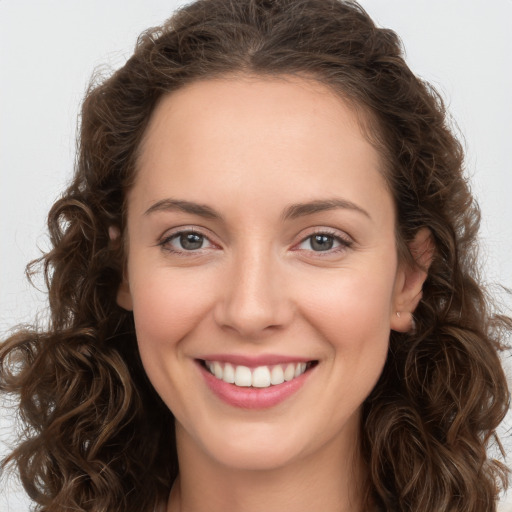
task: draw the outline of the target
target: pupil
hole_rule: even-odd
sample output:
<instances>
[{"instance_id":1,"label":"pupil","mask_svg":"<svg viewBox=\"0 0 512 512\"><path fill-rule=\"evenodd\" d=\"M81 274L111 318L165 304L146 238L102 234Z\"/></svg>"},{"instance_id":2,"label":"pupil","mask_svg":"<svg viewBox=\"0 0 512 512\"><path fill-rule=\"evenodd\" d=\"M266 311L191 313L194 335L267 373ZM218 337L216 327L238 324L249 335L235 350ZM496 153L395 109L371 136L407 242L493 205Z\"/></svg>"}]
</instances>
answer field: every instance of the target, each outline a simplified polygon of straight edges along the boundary
<instances>
[{"instance_id":1,"label":"pupil","mask_svg":"<svg viewBox=\"0 0 512 512\"><path fill-rule=\"evenodd\" d=\"M333 246L333 237L326 235L314 235L312 239L311 244L312 248L316 251L325 251L331 249Z\"/></svg>"},{"instance_id":2,"label":"pupil","mask_svg":"<svg viewBox=\"0 0 512 512\"><path fill-rule=\"evenodd\" d=\"M191 250L200 249L202 245L203 241L203 236L193 233L188 233L180 235L180 243L183 248L187 250Z\"/></svg>"}]
</instances>

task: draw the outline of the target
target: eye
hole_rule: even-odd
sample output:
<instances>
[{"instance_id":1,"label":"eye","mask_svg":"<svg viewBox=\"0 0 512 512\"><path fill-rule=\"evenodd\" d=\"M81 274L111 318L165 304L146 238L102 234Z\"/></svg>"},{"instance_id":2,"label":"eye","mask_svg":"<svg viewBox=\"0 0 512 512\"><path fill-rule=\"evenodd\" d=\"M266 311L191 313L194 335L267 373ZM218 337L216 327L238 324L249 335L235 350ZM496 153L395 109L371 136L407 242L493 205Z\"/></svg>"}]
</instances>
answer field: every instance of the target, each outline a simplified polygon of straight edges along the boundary
<instances>
[{"instance_id":1,"label":"eye","mask_svg":"<svg viewBox=\"0 0 512 512\"><path fill-rule=\"evenodd\" d=\"M196 251L210 247L212 244L205 235L192 231L182 231L165 238L160 245L173 252L185 252Z\"/></svg>"},{"instance_id":2,"label":"eye","mask_svg":"<svg viewBox=\"0 0 512 512\"><path fill-rule=\"evenodd\" d=\"M311 235L304 239L297 247L300 250L304 250L318 252L336 252L337 250L341 250L350 246L351 245L351 241L330 233L320 232Z\"/></svg>"}]
</instances>

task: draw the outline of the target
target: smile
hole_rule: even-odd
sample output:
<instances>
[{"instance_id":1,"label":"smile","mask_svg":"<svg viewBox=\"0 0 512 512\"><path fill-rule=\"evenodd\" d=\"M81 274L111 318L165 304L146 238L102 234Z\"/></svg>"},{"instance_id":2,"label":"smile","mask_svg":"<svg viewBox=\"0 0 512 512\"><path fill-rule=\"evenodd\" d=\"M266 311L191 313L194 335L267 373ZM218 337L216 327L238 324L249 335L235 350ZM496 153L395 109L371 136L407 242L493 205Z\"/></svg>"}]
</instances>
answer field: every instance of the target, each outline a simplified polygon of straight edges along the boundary
<instances>
[{"instance_id":1,"label":"smile","mask_svg":"<svg viewBox=\"0 0 512 512\"><path fill-rule=\"evenodd\" d=\"M233 407L247 409L264 409L276 406L290 398L299 391L319 364L319 360L294 360L290 358L278 356L266 356L258 358L253 358L228 356L210 357L206 359L197 359L196 362L207 386L211 392L223 402Z\"/></svg>"},{"instance_id":2,"label":"smile","mask_svg":"<svg viewBox=\"0 0 512 512\"><path fill-rule=\"evenodd\" d=\"M241 387L267 388L271 386L279 385L299 377L308 369L312 366L314 362L303 362L280 364L269 366L259 366L251 369L247 366L241 365L237 365L216 361L204 361L205 367L218 379L230 384Z\"/></svg>"}]
</instances>

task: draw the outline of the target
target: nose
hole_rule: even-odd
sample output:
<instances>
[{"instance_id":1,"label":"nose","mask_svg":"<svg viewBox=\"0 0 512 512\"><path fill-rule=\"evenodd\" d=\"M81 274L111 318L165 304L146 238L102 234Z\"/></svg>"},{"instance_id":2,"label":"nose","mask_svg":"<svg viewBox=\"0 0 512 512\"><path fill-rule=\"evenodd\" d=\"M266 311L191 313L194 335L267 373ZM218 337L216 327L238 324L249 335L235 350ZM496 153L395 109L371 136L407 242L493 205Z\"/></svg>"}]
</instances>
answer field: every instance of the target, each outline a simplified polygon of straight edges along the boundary
<instances>
[{"instance_id":1,"label":"nose","mask_svg":"<svg viewBox=\"0 0 512 512\"><path fill-rule=\"evenodd\" d=\"M240 336L246 339L257 340L274 331L283 329L290 323L293 316L292 302L287 292L286 280L279 262L276 258L271 256L271 250L253 249L244 252L234 259L225 275L219 300L215 309L215 319L218 325L224 329L236 332Z\"/></svg>"}]
</instances>

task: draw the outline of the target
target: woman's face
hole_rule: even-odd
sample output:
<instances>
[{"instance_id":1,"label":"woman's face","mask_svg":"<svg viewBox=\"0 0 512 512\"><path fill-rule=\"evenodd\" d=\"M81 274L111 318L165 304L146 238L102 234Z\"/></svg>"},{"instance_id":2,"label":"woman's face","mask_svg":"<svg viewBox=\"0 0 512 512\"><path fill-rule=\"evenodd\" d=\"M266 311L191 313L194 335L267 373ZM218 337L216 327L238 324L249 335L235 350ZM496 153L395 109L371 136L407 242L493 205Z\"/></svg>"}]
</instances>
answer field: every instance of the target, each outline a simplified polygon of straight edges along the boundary
<instances>
[{"instance_id":1,"label":"woman's face","mask_svg":"<svg viewBox=\"0 0 512 512\"><path fill-rule=\"evenodd\" d=\"M230 467L263 469L283 466L323 451L355 446L361 406L378 379L386 359L390 329L395 329L406 277L397 262L394 227L394 204L381 174L382 160L362 134L352 109L320 83L296 79L248 78L201 81L164 97L155 110L142 145L136 181L128 197L128 258L126 277L117 299L124 308L133 309L139 347L145 370L158 393L176 416L178 442L204 457Z\"/></svg>"}]
</instances>

